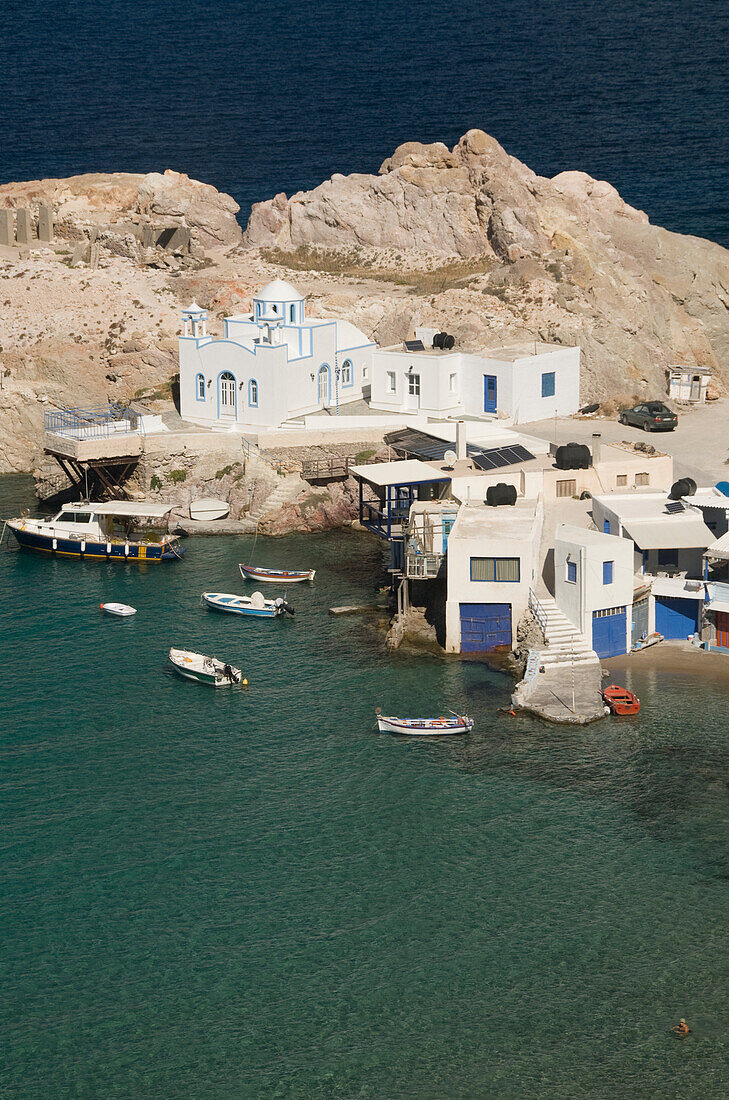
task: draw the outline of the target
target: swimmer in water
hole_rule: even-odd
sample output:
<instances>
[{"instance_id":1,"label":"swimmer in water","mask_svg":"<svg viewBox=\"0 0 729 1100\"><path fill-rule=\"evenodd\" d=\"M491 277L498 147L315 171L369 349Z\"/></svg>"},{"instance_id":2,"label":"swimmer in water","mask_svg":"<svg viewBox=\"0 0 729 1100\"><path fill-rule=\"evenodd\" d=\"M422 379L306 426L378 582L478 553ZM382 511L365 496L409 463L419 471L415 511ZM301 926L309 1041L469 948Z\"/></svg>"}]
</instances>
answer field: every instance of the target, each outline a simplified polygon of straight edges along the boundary
<instances>
[{"instance_id":1,"label":"swimmer in water","mask_svg":"<svg viewBox=\"0 0 729 1100\"><path fill-rule=\"evenodd\" d=\"M671 1028L671 1032L675 1034L679 1037L684 1037L688 1035L690 1031L690 1029L684 1018L681 1018L679 1024Z\"/></svg>"}]
</instances>

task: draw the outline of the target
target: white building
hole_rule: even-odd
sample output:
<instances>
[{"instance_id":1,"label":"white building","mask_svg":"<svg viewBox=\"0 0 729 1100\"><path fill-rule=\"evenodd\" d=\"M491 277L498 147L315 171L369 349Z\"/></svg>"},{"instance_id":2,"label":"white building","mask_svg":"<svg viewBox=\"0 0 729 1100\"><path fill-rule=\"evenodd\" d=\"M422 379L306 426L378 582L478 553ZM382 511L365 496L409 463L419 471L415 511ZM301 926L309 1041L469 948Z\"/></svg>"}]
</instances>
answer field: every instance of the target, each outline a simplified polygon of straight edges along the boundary
<instances>
[{"instance_id":1,"label":"white building","mask_svg":"<svg viewBox=\"0 0 729 1100\"><path fill-rule=\"evenodd\" d=\"M711 383L712 373L710 368L701 368L678 365L667 369L668 391L669 398L694 403L702 403L706 401L708 387Z\"/></svg>"},{"instance_id":2,"label":"white building","mask_svg":"<svg viewBox=\"0 0 729 1100\"><path fill-rule=\"evenodd\" d=\"M194 303L183 311L183 333L179 340L180 380L180 413L185 420L221 429L277 427L289 419L327 408L338 407L361 398L363 383L367 384L375 345L358 329L348 321L307 317L304 297L289 284L277 278L253 297L253 313L225 318L223 339L207 335L207 312Z\"/></svg>"},{"instance_id":3,"label":"white building","mask_svg":"<svg viewBox=\"0 0 729 1100\"><path fill-rule=\"evenodd\" d=\"M543 515L542 502L521 500L512 506L491 507L463 504L448 535L447 558L446 648L448 652L477 653L511 650L515 643L517 625L528 606L530 587L534 585L537 573Z\"/></svg>"},{"instance_id":4,"label":"white building","mask_svg":"<svg viewBox=\"0 0 729 1100\"><path fill-rule=\"evenodd\" d=\"M667 493L636 492L629 494L609 494L593 497L592 514L595 525L602 532L632 539L634 546L634 574L679 575L701 578L703 570L703 553L716 537L705 522L702 509L693 505L691 496L682 502L671 502Z\"/></svg>"},{"instance_id":5,"label":"white building","mask_svg":"<svg viewBox=\"0 0 729 1100\"><path fill-rule=\"evenodd\" d=\"M588 640L599 657L610 657L628 652L631 648L634 581L632 541L616 536L561 523L556 529L554 545L555 601L560 609Z\"/></svg>"},{"instance_id":6,"label":"white building","mask_svg":"<svg viewBox=\"0 0 729 1100\"><path fill-rule=\"evenodd\" d=\"M417 330L423 339L377 350L373 356L370 401L373 408L399 413L420 411L437 417L480 416L505 416L517 423L573 414L579 409L580 349L538 342L510 345L479 354L458 350L440 350L430 346L429 331Z\"/></svg>"}]
</instances>

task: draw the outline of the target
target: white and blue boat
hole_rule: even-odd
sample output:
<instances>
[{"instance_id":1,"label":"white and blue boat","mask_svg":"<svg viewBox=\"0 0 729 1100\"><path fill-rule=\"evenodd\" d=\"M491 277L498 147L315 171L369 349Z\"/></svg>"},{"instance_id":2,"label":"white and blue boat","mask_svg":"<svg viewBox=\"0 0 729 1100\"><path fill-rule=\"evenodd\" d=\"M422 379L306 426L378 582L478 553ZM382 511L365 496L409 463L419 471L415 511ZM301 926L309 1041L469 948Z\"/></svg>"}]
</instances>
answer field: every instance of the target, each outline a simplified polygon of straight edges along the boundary
<instances>
[{"instance_id":1,"label":"white and blue boat","mask_svg":"<svg viewBox=\"0 0 729 1100\"><path fill-rule=\"evenodd\" d=\"M184 550L175 536L155 530L163 519L166 525L174 505L132 501L94 502L80 501L63 505L60 511L52 519L23 517L8 519L7 524L22 549L44 552L54 556L94 560L148 562L174 560L182 557ZM148 522L147 531L140 531L144 521Z\"/></svg>"},{"instance_id":2,"label":"white and blue boat","mask_svg":"<svg viewBox=\"0 0 729 1100\"><path fill-rule=\"evenodd\" d=\"M208 607L221 611L258 618L275 618L286 613L293 615L295 610L290 607L285 598L267 599L259 592L254 592L250 597L226 593L206 592L202 594L202 599Z\"/></svg>"}]
</instances>

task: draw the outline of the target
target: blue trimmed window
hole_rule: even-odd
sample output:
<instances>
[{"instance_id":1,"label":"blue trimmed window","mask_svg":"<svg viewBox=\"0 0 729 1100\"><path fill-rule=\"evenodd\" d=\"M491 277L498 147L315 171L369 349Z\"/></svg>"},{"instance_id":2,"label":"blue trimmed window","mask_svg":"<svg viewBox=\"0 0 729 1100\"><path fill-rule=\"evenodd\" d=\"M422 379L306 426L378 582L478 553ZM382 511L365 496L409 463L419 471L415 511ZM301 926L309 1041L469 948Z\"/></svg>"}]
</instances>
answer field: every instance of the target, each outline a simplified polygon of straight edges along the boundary
<instances>
[{"instance_id":1,"label":"blue trimmed window","mask_svg":"<svg viewBox=\"0 0 729 1100\"><path fill-rule=\"evenodd\" d=\"M566 580L570 583L577 583L577 562L567 561L566 566Z\"/></svg>"},{"instance_id":2,"label":"blue trimmed window","mask_svg":"<svg viewBox=\"0 0 729 1100\"><path fill-rule=\"evenodd\" d=\"M343 388L344 387L353 385L353 368L351 360L347 359L342 365L341 370L341 379Z\"/></svg>"},{"instance_id":3,"label":"blue trimmed window","mask_svg":"<svg viewBox=\"0 0 729 1100\"><path fill-rule=\"evenodd\" d=\"M198 373L196 377L196 399L199 401L204 401L206 396L205 387L205 379L203 373Z\"/></svg>"},{"instance_id":4,"label":"blue trimmed window","mask_svg":"<svg viewBox=\"0 0 729 1100\"><path fill-rule=\"evenodd\" d=\"M603 529L604 533L609 534L611 533L611 529L610 520L604 518L603 525Z\"/></svg>"},{"instance_id":5,"label":"blue trimmed window","mask_svg":"<svg viewBox=\"0 0 729 1100\"><path fill-rule=\"evenodd\" d=\"M614 565L614 561L605 561L603 564L603 585L608 585L613 583Z\"/></svg>"},{"instance_id":6,"label":"blue trimmed window","mask_svg":"<svg viewBox=\"0 0 729 1100\"><path fill-rule=\"evenodd\" d=\"M296 320L296 304L291 304L289 308L289 319L291 324L294 324Z\"/></svg>"},{"instance_id":7,"label":"blue trimmed window","mask_svg":"<svg viewBox=\"0 0 729 1100\"><path fill-rule=\"evenodd\" d=\"M555 372L544 372L541 377L541 392L543 398L552 397L555 395Z\"/></svg>"},{"instance_id":8,"label":"blue trimmed window","mask_svg":"<svg viewBox=\"0 0 729 1100\"><path fill-rule=\"evenodd\" d=\"M250 407L258 407L258 384L256 379L250 379L248 386L248 401Z\"/></svg>"},{"instance_id":9,"label":"blue trimmed window","mask_svg":"<svg viewBox=\"0 0 729 1100\"><path fill-rule=\"evenodd\" d=\"M520 583L520 558L489 558L471 557L470 562L470 581L509 583Z\"/></svg>"}]
</instances>

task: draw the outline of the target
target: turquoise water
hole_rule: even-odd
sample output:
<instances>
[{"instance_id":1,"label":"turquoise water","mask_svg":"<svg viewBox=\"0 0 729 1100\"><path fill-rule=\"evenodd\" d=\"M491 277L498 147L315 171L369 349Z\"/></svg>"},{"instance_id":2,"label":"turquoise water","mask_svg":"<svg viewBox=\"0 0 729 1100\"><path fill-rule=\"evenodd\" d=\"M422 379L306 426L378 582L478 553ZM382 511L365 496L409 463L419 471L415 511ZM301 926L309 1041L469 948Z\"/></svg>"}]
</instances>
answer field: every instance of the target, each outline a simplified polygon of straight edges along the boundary
<instances>
[{"instance_id":1,"label":"turquoise water","mask_svg":"<svg viewBox=\"0 0 729 1100\"><path fill-rule=\"evenodd\" d=\"M724 685L644 672L630 681L644 701L640 717L571 731L502 715L511 681L478 663L387 656L377 633L361 621L329 616L330 605L368 600L380 578L381 550L371 537L350 532L258 543L258 558L273 565L317 566L315 586L291 589L295 620L255 623L206 611L198 601L203 588L240 589L235 568L249 542L191 539L184 562L145 567L69 562L0 549L0 606L5 686L0 752L1 812L0 1094L15 1097L717 1097L727 1095L729 736ZM398 712L467 708L477 719L473 736L449 742L407 742L373 732L373 707ZM217 653L245 669L250 689L213 691L176 678L164 665L170 644ZM0 515L30 502L26 479L0 478ZM130 602L140 610L130 621L109 619L97 610L102 599ZM684 1043L670 1039L666 1030L683 1014L695 1030Z\"/></svg>"}]
</instances>

